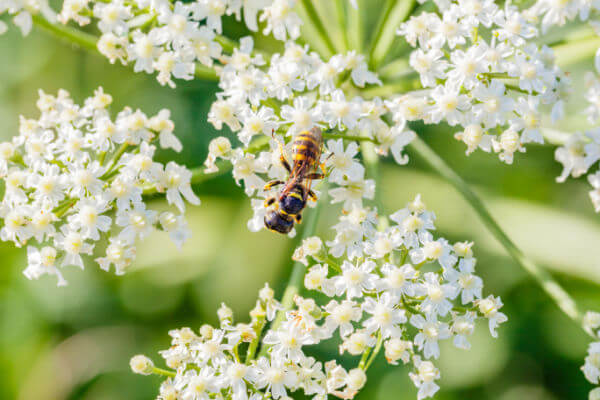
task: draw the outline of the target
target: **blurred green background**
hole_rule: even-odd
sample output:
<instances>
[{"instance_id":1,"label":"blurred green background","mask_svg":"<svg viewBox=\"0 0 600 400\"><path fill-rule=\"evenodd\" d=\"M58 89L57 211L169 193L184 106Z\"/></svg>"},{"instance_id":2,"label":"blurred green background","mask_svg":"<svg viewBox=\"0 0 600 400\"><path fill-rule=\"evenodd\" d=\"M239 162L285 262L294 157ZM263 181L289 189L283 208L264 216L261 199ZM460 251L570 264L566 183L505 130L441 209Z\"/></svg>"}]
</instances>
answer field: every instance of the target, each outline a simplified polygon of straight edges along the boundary
<instances>
[{"instance_id":1,"label":"blurred green background","mask_svg":"<svg viewBox=\"0 0 600 400\"><path fill-rule=\"evenodd\" d=\"M87 399L150 399L156 395L160 378L134 375L127 369L130 356L144 352L160 362L157 351L169 347L168 329L216 322L215 312L222 301L232 307L239 320L244 320L265 280L281 294L291 267L289 257L296 242L267 232L252 234L245 227L252 210L246 198L228 175L195 187L203 205L189 208L188 217L194 235L181 252L159 232L140 245L134 269L121 278L90 265L84 272L72 267L63 270L70 286L58 289L52 277L33 282L24 279L25 252L0 243L0 399ZM508 256L484 228L468 204L413 156L409 165L401 168L385 159L381 187L387 212L395 211L420 192L429 208L436 211L439 234L453 241L474 240L479 273L485 280L485 292L501 295L510 321L499 329L500 338L491 340L486 326L479 326L472 340L473 349L467 352L444 346L439 364L442 375L437 399L584 399L591 387L580 372L589 339L565 317L526 274ZM587 197L588 185L583 179L556 184L561 165L554 162L552 146L529 146L526 154L518 154L513 166L504 165L494 156L479 152L465 158L463 145L452 139L450 129L418 127L420 133L481 195L500 224L529 256L552 271L584 308L600 310L600 221ZM153 77L136 73L60 42L36 30L24 40L14 28L0 39L0 130L3 141L17 133L19 115L38 118L35 108L38 87L51 94L64 87L80 102L100 85L114 97L113 112L127 105L150 114L169 107L184 149L181 154L161 153L163 161L172 157L192 168L204 162L208 141L218 133L204 120L217 88L213 83L179 81L176 91L159 85ZM359 399L395 400L416 399L416 392L404 367L388 367L381 356L370 371L370 381ZM570 131L586 127L578 99L567 106L570 117L559 127ZM325 213L319 224L320 236L330 238L332 220ZM591 62L568 68L577 81L583 69L591 69ZM337 351L333 348L320 349L322 358L335 358Z\"/></svg>"}]
</instances>

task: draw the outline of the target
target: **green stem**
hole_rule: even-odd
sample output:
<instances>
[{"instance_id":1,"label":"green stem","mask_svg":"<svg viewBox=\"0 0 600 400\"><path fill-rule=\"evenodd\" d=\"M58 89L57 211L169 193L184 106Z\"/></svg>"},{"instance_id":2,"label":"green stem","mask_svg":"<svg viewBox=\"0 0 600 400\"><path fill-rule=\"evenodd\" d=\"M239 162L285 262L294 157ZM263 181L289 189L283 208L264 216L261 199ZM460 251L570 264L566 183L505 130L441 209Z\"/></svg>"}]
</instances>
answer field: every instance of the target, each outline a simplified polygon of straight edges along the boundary
<instances>
[{"instance_id":1,"label":"green stem","mask_svg":"<svg viewBox=\"0 0 600 400\"><path fill-rule=\"evenodd\" d=\"M205 167L200 166L190 169L192 175L190 181L191 184L199 184L212 179L223 175L229 172L234 168L230 161L224 160L216 162L216 164L218 171L213 173L205 173ZM261 151L269 148L269 137L265 136L257 139L245 149L245 152L255 154ZM144 188L143 195L147 196L157 193L157 188L154 186Z\"/></svg>"},{"instance_id":2,"label":"green stem","mask_svg":"<svg viewBox=\"0 0 600 400\"><path fill-rule=\"evenodd\" d=\"M118 162L122 156L130 146L128 142L124 142L117 150L116 152L111 159L106 171L100 178L101 179L107 179L113 171Z\"/></svg>"},{"instance_id":3,"label":"green stem","mask_svg":"<svg viewBox=\"0 0 600 400\"><path fill-rule=\"evenodd\" d=\"M363 37L363 21L362 17L364 14L364 10L360 7L362 7L361 0L357 0L358 4L358 8L348 7L348 28L345 30L348 43L348 47L355 50L360 53L362 53L364 44Z\"/></svg>"},{"instance_id":4,"label":"green stem","mask_svg":"<svg viewBox=\"0 0 600 400\"><path fill-rule=\"evenodd\" d=\"M369 99L376 97L383 97L408 92L414 90L421 89L421 84L419 78L415 77L414 79L410 79L386 83L380 86L371 87L363 90L361 92L364 98Z\"/></svg>"},{"instance_id":5,"label":"green stem","mask_svg":"<svg viewBox=\"0 0 600 400\"><path fill-rule=\"evenodd\" d=\"M325 45L329 53L327 55L328 57L336 53L335 47L332 41L330 36L324 26L311 0L301 0L301 4L305 11L310 21L319 35L321 39Z\"/></svg>"},{"instance_id":6,"label":"green stem","mask_svg":"<svg viewBox=\"0 0 600 400\"><path fill-rule=\"evenodd\" d=\"M413 151L419 155L425 162L458 191L473 208L487 228L510 255L523 269L529 273L540 286L566 315L576 323L583 328L582 322L583 317L574 300L553 278L550 273L538 266L525 255L512 241L500 227L489 212L480 198L476 195L465 181L453 170L421 139L417 137L410 145Z\"/></svg>"},{"instance_id":7,"label":"green stem","mask_svg":"<svg viewBox=\"0 0 600 400\"><path fill-rule=\"evenodd\" d=\"M95 36L74 28L65 25L52 23L39 14L34 14L32 17L33 22L45 31L54 35L63 40L76 45L81 48L96 52L97 50L96 44L98 39Z\"/></svg>"},{"instance_id":8,"label":"green stem","mask_svg":"<svg viewBox=\"0 0 600 400\"><path fill-rule=\"evenodd\" d=\"M263 329L266 324L266 320L264 316L255 330L257 337L253 339L248 348L245 360L245 364L249 364L253 360L260 341Z\"/></svg>"},{"instance_id":9,"label":"green stem","mask_svg":"<svg viewBox=\"0 0 600 400\"><path fill-rule=\"evenodd\" d=\"M234 41L221 35L217 35L214 40L221 45L222 49L229 53L233 53L234 48L239 47L239 45Z\"/></svg>"},{"instance_id":10,"label":"green stem","mask_svg":"<svg viewBox=\"0 0 600 400\"><path fill-rule=\"evenodd\" d=\"M176 373L172 371L171 371L156 367L153 367L152 373L158 375L170 377L175 377L176 375Z\"/></svg>"},{"instance_id":11,"label":"green stem","mask_svg":"<svg viewBox=\"0 0 600 400\"><path fill-rule=\"evenodd\" d=\"M306 271L306 265L296 261L293 265L291 274L287 285L284 291L281 302L283 309L278 312L270 328L272 330L276 330L281 325L285 318L287 312L292 309L294 302L294 297L299 294L303 285L304 278ZM302 239L308 238L315 233L320 212L323 204L327 201L326 197L327 189L324 183L323 185L322 195L314 209L308 210L310 214L307 219L302 234ZM259 353L259 357L267 353L269 346L263 345Z\"/></svg>"},{"instance_id":12,"label":"green stem","mask_svg":"<svg viewBox=\"0 0 600 400\"><path fill-rule=\"evenodd\" d=\"M368 142L376 143L378 142L374 139L369 137L361 136L356 136L344 134L337 134L329 132L323 132L323 138L328 139L342 139L361 142Z\"/></svg>"},{"instance_id":13,"label":"green stem","mask_svg":"<svg viewBox=\"0 0 600 400\"><path fill-rule=\"evenodd\" d=\"M595 54L600 46L600 37L596 36L591 38L580 40L558 45L552 47L555 53L557 66L566 67L587 59Z\"/></svg>"},{"instance_id":14,"label":"green stem","mask_svg":"<svg viewBox=\"0 0 600 400\"><path fill-rule=\"evenodd\" d=\"M366 172L366 176L374 180L375 182L375 193L374 204L376 205L378 213L381 216L385 215L381 195L381 190L379 175L379 158L375 151L375 144L371 141L363 141L360 143L362 156L365 166Z\"/></svg>"},{"instance_id":15,"label":"green stem","mask_svg":"<svg viewBox=\"0 0 600 400\"><path fill-rule=\"evenodd\" d=\"M362 356L358 366L359 368L364 369L367 362L369 356L372 350L372 348L370 347L366 349Z\"/></svg>"},{"instance_id":16,"label":"green stem","mask_svg":"<svg viewBox=\"0 0 600 400\"><path fill-rule=\"evenodd\" d=\"M38 14L32 16L33 22L45 31L62 40L75 45L81 48L96 54L100 54L97 48L97 37L72 27L58 23L52 23L42 16ZM214 69L205 66L197 63L195 73L196 78L205 80L218 81L218 77Z\"/></svg>"},{"instance_id":17,"label":"green stem","mask_svg":"<svg viewBox=\"0 0 600 400\"><path fill-rule=\"evenodd\" d=\"M372 69L376 70L387 55L391 46L396 38L396 31L400 23L404 21L411 13L414 9L416 4L416 0L387 0L383 13L377 26L376 32L370 43L369 62Z\"/></svg>"},{"instance_id":18,"label":"green stem","mask_svg":"<svg viewBox=\"0 0 600 400\"><path fill-rule=\"evenodd\" d=\"M199 79L203 80L214 81L218 81L219 79L218 75L214 69L200 64L197 64L195 68L194 76Z\"/></svg>"},{"instance_id":19,"label":"green stem","mask_svg":"<svg viewBox=\"0 0 600 400\"><path fill-rule=\"evenodd\" d=\"M513 84L505 83L505 87L508 89L521 93L528 95L539 95L539 93L535 91L532 91L530 92L526 90L522 89L517 85Z\"/></svg>"},{"instance_id":20,"label":"green stem","mask_svg":"<svg viewBox=\"0 0 600 400\"><path fill-rule=\"evenodd\" d=\"M338 46L338 52L346 52L348 49L348 32L346 20L345 5L349 0L335 0L335 6L338 28L340 35L340 46Z\"/></svg>"},{"instance_id":21,"label":"green stem","mask_svg":"<svg viewBox=\"0 0 600 400\"><path fill-rule=\"evenodd\" d=\"M375 359L379 353L381 349L383 341L382 335L380 330L378 334L378 339L376 345L376 346L371 354L369 359L364 367L365 372L368 369Z\"/></svg>"},{"instance_id":22,"label":"green stem","mask_svg":"<svg viewBox=\"0 0 600 400\"><path fill-rule=\"evenodd\" d=\"M417 73L409 64L408 58L398 58L380 68L379 72L379 76L384 80L395 80L404 79L411 76L418 77Z\"/></svg>"}]
</instances>

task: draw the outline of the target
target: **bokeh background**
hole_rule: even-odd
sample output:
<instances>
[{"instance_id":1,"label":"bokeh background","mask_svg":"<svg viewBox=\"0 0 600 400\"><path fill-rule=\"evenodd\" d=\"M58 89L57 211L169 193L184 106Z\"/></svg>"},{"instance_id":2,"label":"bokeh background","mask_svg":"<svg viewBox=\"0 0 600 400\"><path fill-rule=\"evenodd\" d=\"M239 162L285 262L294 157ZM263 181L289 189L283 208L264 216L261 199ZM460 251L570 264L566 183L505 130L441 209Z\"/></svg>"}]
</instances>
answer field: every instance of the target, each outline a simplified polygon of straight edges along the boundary
<instances>
[{"instance_id":1,"label":"bokeh background","mask_svg":"<svg viewBox=\"0 0 600 400\"><path fill-rule=\"evenodd\" d=\"M0 399L42 400L83 399L89 400L150 399L155 396L161 378L133 375L127 366L130 356L143 352L160 361L157 351L169 347L168 329L188 326L197 329L202 323L216 323L215 310L225 301L243 321L254 303L258 289L267 281L281 295L291 267L290 254L298 242L266 232L251 234L245 224L251 214L250 203L228 175L195 187L203 205L187 209L194 237L180 251L160 233L139 245L136 265L122 278L89 265L83 272L74 267L63 270L70 286L58 289L52 277L30 282L21 274L25 266L25 252L2 242L0 250ZM436 212L438 232L452 241L474 240L479 273L485 280L485 291L502 296L509 322L501 327L499 339L491 339L486 326L479 326L472 339L473 349L467 352L444 346L439 364L442 375L437 399L518 400L585 399L591 387L580 372L589 339L565 317L540 289L504 252L463 199L413 155L408 166L400 167L384 159L381 183L384 205L391 213L421 192L428 207ZM548 268L584 308L600 310L600 217L594 213L587 195L588 183L581 179L559 184L554 181L561 168L553 159L553 146L529 146L526 154L518 154L513 166L504 165L494 156L479 152L466 158L463 145L452 139L450 129L415 126L421 136L478 191L500 224L524 251L542 266ZM173 157L190 167L202 165L209 140L218 134L205 120L217 87L214 83L180 81L176 90L159 86L153 77L135 73L119 65L111 65L98 55L86 53L35 30L25 40L14 29L0 38L0 137L5 141L18 132L18 116L37 117L35 103L39 87L52 94L64 87L80 102L100 85L114 97L113 112L127 105L150 114L169 107L184 149L181 154L161 153L163 161ZM403 366L387 366L381 355L370 371L370 381L359 399L393 400L416 399L416 392ZM586 128L579 91L568 106L569 118L556 128L571 131ZM581 71L592 68L591 59L568 67L572 77L581 84ZM318 223L320 236L330 238L332 221L326 212ZM319 349L323 358L336 357L336 348ZM225 23L233 37L243 33L236 25Z\"/></svg>"}]
</instances>

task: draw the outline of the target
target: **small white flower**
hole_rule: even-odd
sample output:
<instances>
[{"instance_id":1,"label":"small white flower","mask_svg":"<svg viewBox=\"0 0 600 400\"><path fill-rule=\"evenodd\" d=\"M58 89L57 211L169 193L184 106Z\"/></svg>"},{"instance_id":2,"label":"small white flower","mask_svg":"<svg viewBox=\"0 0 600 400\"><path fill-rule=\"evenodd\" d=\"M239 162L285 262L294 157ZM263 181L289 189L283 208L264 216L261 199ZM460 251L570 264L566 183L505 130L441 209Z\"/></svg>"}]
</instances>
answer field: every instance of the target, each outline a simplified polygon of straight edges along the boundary
<instances>
[{"instance_id":1,"label":"small white flower","mask_svg":"<svg viewBox=\"0 0 600 400\"><path fill-rule=\"evenodd\" d=\"M422 315L413 315L410 319L410 323L414 326L419 329L419 333L415 336L414 343L420 350L424 350L424 356L427 358L439 358L440 354L438 341L451 337L451 334L447 324L437 320L436 314L428 314L425 319Z\"/></svg>"},{"instance_id":2,"label":"small white flower","mask_svg":"<svg viewBox=\"0 0 600 400\"><path fill-rule=\"evenodd\" d=\"M362 297L363 291L368 290L372 290L375 288L378 277L374 274L372 272L376 265L373 261L367 260L365 262L355 265L345 260L341 267L342 271L342 274L334 277L332 281L335 287L336 295L339 296L346 294L347 298L350 299L357 297Z\"/></svg>"},{"instance_id":3,"label":"small white flower","mask_svg":"<svg viewBox=\"0 0 600 400\"><path fill-rule=\"evenodd\" d=\"M497 337L496 329L498 325L508 320L505 314L504 314L498 310L503 306L503 304L500 298L491 295L486 298L479 300L475 302L480 312L484 317L488 318L489 324L489 329L491 334L494 338Z\"/></svg>"}]
</instances>

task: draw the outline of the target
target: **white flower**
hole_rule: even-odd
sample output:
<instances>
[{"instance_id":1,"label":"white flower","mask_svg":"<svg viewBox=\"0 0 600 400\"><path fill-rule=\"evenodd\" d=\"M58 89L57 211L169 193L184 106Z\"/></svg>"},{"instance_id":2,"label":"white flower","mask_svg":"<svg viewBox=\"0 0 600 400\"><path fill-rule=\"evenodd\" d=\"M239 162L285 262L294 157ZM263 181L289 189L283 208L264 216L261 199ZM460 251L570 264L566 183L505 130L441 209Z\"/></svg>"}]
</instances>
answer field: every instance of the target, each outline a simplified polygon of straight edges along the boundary
<instances>
[{"instance_id":1,"label":"white flower","mask_svg":"<svg viewBox=\"0 0 600 400\"><path fill-rule=\"evenodd\" d=\"M484 317L488 318L489 324L489 328L490 332L493 337L497 337L496 329L498 325L508 320L505 314L504 314L498 310L503 306L503 304L500 298L491 295L486 298L479 300L475 302L480 312Z\"/></svg>"},{"instance_id":2,"label":"white flower","mask_svg":"<svg viewBox=\"0 0 600 400\"><path fill-rule=\"evenodd\" d=\"M468 98L465 94L460 94L459 89L453 82L448 81L444 86L438 86L432 91L431 96L434 102L429 114L432 122L437 123L441 122L443 120L452 126L462 123L463 119L463 112L470 108L470 103Z\"/></svg>"},{"instance_id":3,"label":"white flower","mask_svg":"<svg viewBox=\"0 0 600 400\"><path fill-rule=\"evenodd\" d=\"M581 368L587 380L592 383L596 384L600 383L600 342L594 342L589 344L588 350L588 354L585 359L585 365Z\"/></svg>"},{"instance_id":4,"label":"white flower","mask_svg":"<svg viewBox=\"0 0 600 400\"><path fill-rule=\"evenodd\" d=\"M332 129L337 127L339 130L351 129L356 126L360 110L357 103L353 101L347 101L344 92L338 89L331 94L331 100L322 104L323 108L323 119Z\"/></svg>"},{"instance_id":5,"label":"white flower","mask_svg":"<svg viewBox=\"0 0 600 400\"><path fill-rule=\"evenodd\" d=\"M153 229L153 226L157 219L157 212L152 210L147 210L143 204L136 207L132 210L118 212L115 221L117 225L123 227L122 231L119 234L119 238L128 243L133 243L137 237L138 238L143 239L151 233Z\"/></svg>"},{"instance_id":6,"label":"white flower","mask_svg":"<svg viewBox=\"0 0 600 400\"><path fill-rule=\"evenodd\" d=\"M564 182L569 175L570 175L576 178L587 172L588 166L585 160L585 141L583 136L579 133L570 135L564 145L559 147L555 151L555 159L563 165L563 170L560 176L556 178L557 182Z\"/></svg>"},{"instance_id":7,"label":"white flower","mask_svg":"<svg viewBox=\"0 0 600 400\"><path fill-rule=\"evenodd\" d=\"M347 180L344 184L344 186L334 188L329 190L329 194L332 198L331 203L336 203L343 202L344 209L348 210L354 207L362 207L362 199L364 198L372 200L375 194L375 182L370 179L361 179L355 180Z\"/></svg>"},{"instance_id":8,"label":"white flower","mask_svg":"<svg viewBox=\"0 0 600 400\"><path fill-rule=\"evenodd\" d=\"M335 290L332 282L327 279L328 271L328 266L326 265L316 264L311 267L307 273L304 278L304 284L307 289L312 290L320 290L329 296L333 296Z\"/></svg>"},{"instance_id":9,"label":"white flower","mask_svg":"<svg viewBox=\"0 0 600 400\"><path fill-rule=\"evenodd\" d=\"M181 212L185 212L185 204L182 197L191 204L196 205L200 205L200 200L191 189L190 182L192 175L188 169L173 162L169 162L161 175L160 182L158 187L159 191L166 190L166 198L169 204L175 204Z\"/></svg>"},{"instance_id":10,"label":"white flower","mask_svg":"<svg viewBox=\"0 0 600 400\"><path fill-rule=\"evenodd\" d=\"M62 266L71 265L78 266L83 269L84 267L83 261L81 257L81 254L91 255L94 245L85 242L85 237L79 233L70 229L65 224L61 229L61 233L57 233L55 237L55 243L57 247L65 252L65 254L61 264Z\"/></svg>"},{"instance_id":11,"label":"white flower","mask_svg":"<svg viewBox=\"0 0 600 400\"><path fill-rule=\"evenodd\" d=\"M32 246L27 246L27 260L28 266L22 273L30 280L36 279L45 274L56 275L57 279L57 286L65 286L67 283L56 266L57 252L55 248L48 246L38 249Z\"/></svg>"},{"instance_id":12,"label":"white flower","mask_svg":"<svg viewBox=\"0 0 600 400\"><path fill-rule=\"evenodd\" d=\"M323 247L323 243L321 239L317 236L313 236L302 240L301 246L296 249L292 257L293 260L301 262L308 267L308 261L306 257L310 256L314 258L317 255L321 252Z\"/></svg>"},{"instance_id":13,"label":"white flower","mask_svg":"<svg viewBox=\"0 0 600 400\"><path fill-rule=\"evenodd\" d=\"M358 330L346 338L345 338L340 348L340 352L346 351L352 355L358 355L362 354L369 348L375 346L376 342L376 337L368 333L364 330Z\"/></svg>"},{"instance_id":14,"label":"white flower","mask_svg":"<svg viewBox=\"0 0 600 400\"><path fill-rule=\"evenodd\" d=\"M93 240L100 240L100 232L106 232L110 229L112 221L110 217L101 214L107 211L108 207L105 201L101 199L83 199L76 204L76 213L68 217L69 224L73 229L78 230L82 234L85 239L89 238Z\"/></svg>"},{"instance_id":15,"label":"white flower","mask_svg":"<svg viewBox=\"0 0 600 400\"><path fill-rule=\"evenodd\" d=\"M420 350L424 350L424 356L427 358L439 358L440 353L438 341L449 338L451 334L447 324L437 320L436 314L427 314L425 319L422 315L412 315L409 322L414 326L419 329L419 333L415 336L414 343Z\"/></svg>"},{"instance_id":16,"label":"white flower","mask_svg":"<svg viewBox=\"0 0 600 400\"><path fill-rule=\"evenodd\" d=\"M472 302L476 299L480 299L482 296L483 280L474 274L474 266L475 262L473 258L468 259L460 259L458 266L458 271L453 269L445 271L445 276L448 281L452 283L456 282L459 285L461 294L461 300L462 304L467 304Z\"/></svg>"},{"instance_id":17,"label":"white flower","mask_svg":"<svg viewBox=\"0 0 600 400\"><path fill-rule=\"evenodd\" d=\"M300 31L301 21L297 14L293 10L296 0L274 0L271 5L265 8L263 13L258 20L262 21L266 21L266 26L263 32L266 36L272 32L274 37L278 40L285 41L289 35L291 40L298 38Z\"/></svg>"},{"instance_id":18,"label":"white flower","mask_svg":"<svg viewBox=\"0 0 600 400\"><path fill-rule=\"evenodd\" d=\"M304 355L300 347L314 343L312 337L298 327L295 323L284 323L278 330L270 330L265 336L263 340L264 344L272 345L271 352L275 358L288 359L297 362L304 357Z\"/></svg>"},{"instance_id":19,"label":"white flower","mask_svg":"<svg viewBox=\"0 0 600 400\"><path fill-rule=\"evenodd\" d=\"M436 87L436 79L443 79L447 77L445 71L447 68L447 62L441 58L444 56L443 52L438 49L433 49L426 52L419 49L411 53L410 58L410 65L419 73L422 85L425 87Z\"/></svg>"},{"instance_id":20,"label":"white flower","mask_svg":"<svg viewBox=\"0 0 600 400\"><path fill-rule=\"evenodd\" d=\"M475 327L475 323L474 321L476 316L475 313L468 312L463 315L454 317L451 329L454 336L453 342L456 347L467 350L471 347L467 339L473 332Z\"/></svg>"},{"instance_id":21,"label":"white flower","mask_svg":"<svg viewBox=\"0 0 600 400\"><path fill-rule=\"evenodd\" d=\"M392 264L387 263L380 269L384 276L382 280L383 289L396 296L408 295L410 296L414 295L414 285L412 281L416 278L417 275L415 269L410 264L406 264L400 267L398 267Z\"/></svg>"},{"instance_id":22,"label":"white flower","mask_svg":"<svg viewBox=\"0 0 600 400\"><path fill-rule=\"evenodd\" d=\"M332 280L336 291L336 295L339 296L346 294L347 298L350 299L357 297L362 297L364 290L372 290L375 288L378 277L374 274L372 272L376 265L373 261L368 260L362 263L355 265L345 260L341 267L342 271L341 275L335 276Z\"/></svg>"},{"instance_id":23,"label":"white flower","mask_svg":"<svg viewBox=\"0 0 600 400\"><path fill-rule=\"evenodd\" d=\"M362 311L356 302L349 300L343 300L340 304L335 300L331 300L324 308L325 311L330 314L326 317L324 328L332 335L335 330L339 327L340 337L344 338L353 332L354 328L351 322L356 322L360 320L362 316Z\"/></svg>"},{"instance_id":24,"label":"white flower","mask_svg":"<svg viewBox=\"0 0 600 400\"><path fill-rule=\"evenodd\" d=\"M119 239L110 237L110 242L107 247L105 257L96 258L96 261L103 270L108 271L111 264L115 266L115 275L123 275L128 266L129 267L135 258L136 254L135 248L128 243Z\"/></svg>"},{"instance_id":25,"label":"white flower","mask_svg":"<svg viewBox=\"0 0 600 400\"><path fill-rule=\"evenodd\" d=\"M445 239L431 240L427 240L429 235L423 235L426 236L422 239L423 247L411 250L410 253L411 260L415 265L427 261L438 261L441 266L446 270L452 268L455 264L458 258L452 252L452 248Z\"/></svg>"},{"instance_id":26,"label":"white flower","mask_svg":"<svg viewBox=\"0 0 600 400\"><path fill-rule=\"evenodd\" d=\"M328 177L329 181L340 184L344 184L347 180L352 181L360 180L364 175L364 167L358 162L354 158L358 152L358 146L355 142L351 142L344 150L343 139L336 140L329 140L327 143L327 147L331 155L326 158L326 165L332 168Z\"/></svg>"},{"instance_id":27,"label":"white flower","mask_svg":"<svg viewBox=\"0 0 600 400\"><path fill-rule=\"evenodd\" d=\"M439 387L435 382L435 380L440 378L439 370L429 361L422 361L419 356L414 356L413 361L417 371L409 373L410 378L418 389L418 400L433 396L439 389Z\"/></svg>"},{"instance_id":28,"label":"white flower","mask_svg":"<svg viewBox=\"0 0 600 400\"><path fill-rule=\"evenodd\" d=\"M464 131L456 133L454 136L457 140L463 141L467 146L466 154L468 155L472 153L475 149L480 148L486 152L490 152L492 144L491 137L490 135L487 135L479 124L468 124L464 129Z\"/></svg>"},{"instance_id":29,"label":"white flower","mask_svg":"<svg viewBox=\"0 0 600 400\"><path fill-rule=\"evenodd\" d=\"M379 330L383 338L394 337L399 337L401 333L401 329L397 326L407 321L404 310L396 308L399 300L388 293L384 292L378 300L370 297L366 298L363 304L363 310L373 316L363 322L363 324L367 332L372 333Z\"/></svg>"},{"instance_id":30,"label":"white flower","mask_svg":"<svg viewBox=\"0 0 600 400\"><path fill-rule=\"evenodd\" d=\"M438 274L431 272L424 273L424 281L415 286L415 293L426 296L421 307L424 312L436 315L445 316L452 308L452 304L449 300L454 299L458 294L458 287L452 283L441 283Z\"/></svg>"},{"instance_id":31,"label":"white flower","mask_svg":"<svg viewBox=\"0 0 600 400\"><path fill-rule=\"evenodd\" d=\"M191 370L186 373L186 379L187 383L186 387L182 390L182 394L185 398L189 398L195 400L209 400L209 394L218 391L217 381L215 378L214 372L211 367L206 367L199 371Z\"/></svg>"},{"instance_id":32,"label":"white flower","mask_svg":"<svg viewBox=\"0 0 600 400\"><path fill-rule=\"evenodd\" d=\"M274 298L274 292L266 282L265 285L259 292L259 297L264 306L266 310L266 314L267 320L271 321L275 318L276 312L283 309L282 305Z\"/></svg>"},{"instance_id":33,"label":"white flower","mask_svg":"<svg viewBox=\"0 0 600 400\"><path fill-rule=\"evenodd\" d=\"M165 231L169 233L169 236L179 249L182 247L184 243L191 236L191 232L188 227L187 221L185 219L182 215L177 216L170 212L162 212L159 217L159 221L161 226Z\"/></svg>"},{"instance_id":34,"label":"white flower","mask_svg":"<svg viewBox=\"0 0 600 400\"><path fill-rule=\"evenodd\" d=\"M270 393L274 399L287 396L286 387L291 387L296 383L297 377L280 362L270 362L266 357L262 357L257 360L256 365L255 376L253 379L258 389L265 389L266 392Z\"/></svg>"}]
</instances>

